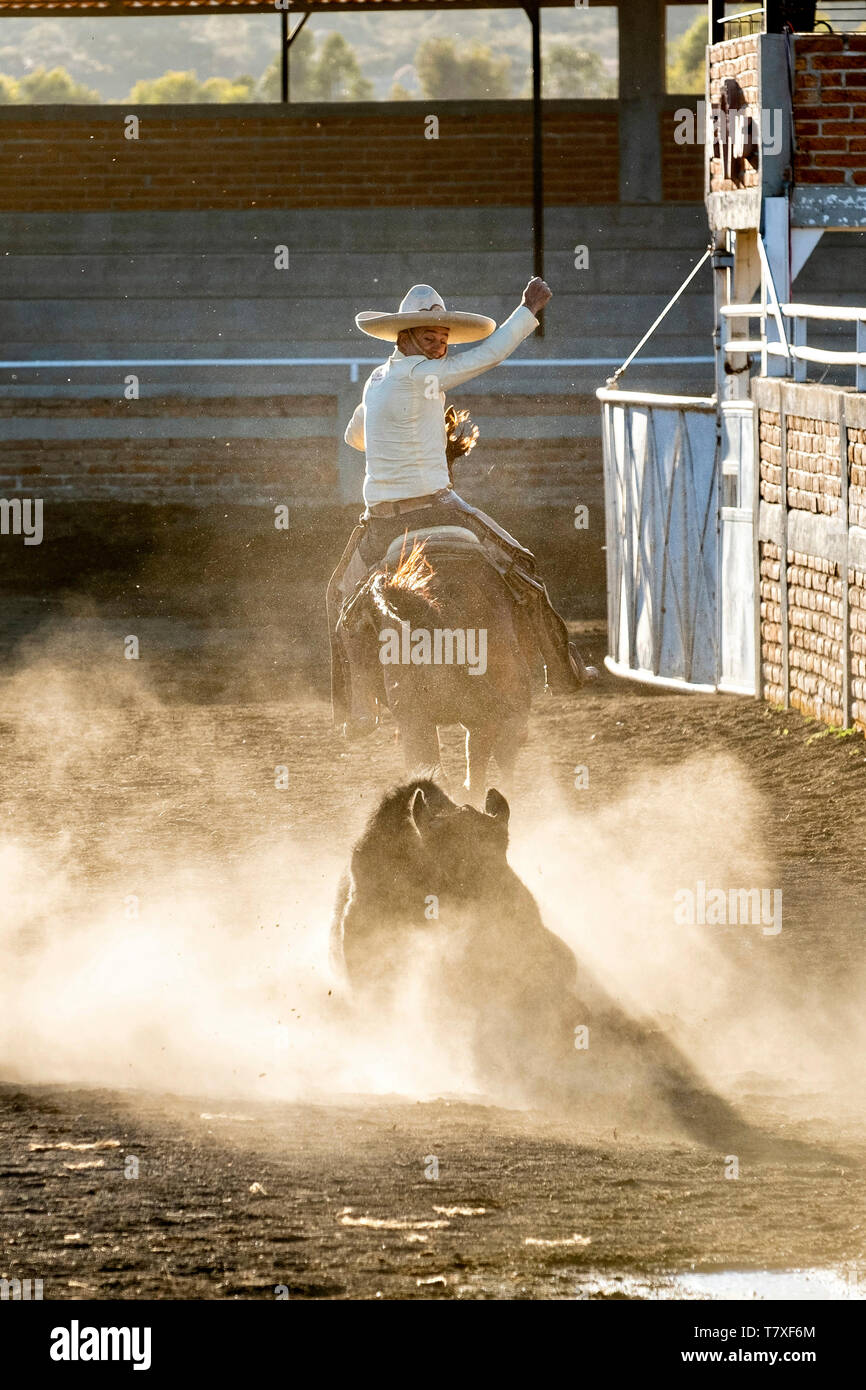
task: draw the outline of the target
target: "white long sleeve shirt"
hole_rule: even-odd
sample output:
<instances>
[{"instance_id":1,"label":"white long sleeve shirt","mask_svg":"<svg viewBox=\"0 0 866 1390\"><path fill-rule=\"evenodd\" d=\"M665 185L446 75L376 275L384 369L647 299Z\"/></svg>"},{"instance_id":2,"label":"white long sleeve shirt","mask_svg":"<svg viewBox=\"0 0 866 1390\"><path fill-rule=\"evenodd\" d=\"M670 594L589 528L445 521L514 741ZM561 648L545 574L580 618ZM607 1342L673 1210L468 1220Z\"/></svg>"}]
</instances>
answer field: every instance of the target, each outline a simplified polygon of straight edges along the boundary
<instances>
[{"instance_id":1,"label":"white long sleeve shirt","mask_svg":"<svg viewBox=\"0 0 866 1390\"><path fill-rule=\"evenodd\" d=\"M519 306L488 338L464 352L438 360L417 355L405 356L396 346L390 358L374 370L364 385L362 398L343 436L349 445L366 453L366 472L363 495L367 505L428 495L449 486L444 411L445 391L484 372L506 359L539 324L535 316L524 306Z\"/></svg>"}]
</instances>

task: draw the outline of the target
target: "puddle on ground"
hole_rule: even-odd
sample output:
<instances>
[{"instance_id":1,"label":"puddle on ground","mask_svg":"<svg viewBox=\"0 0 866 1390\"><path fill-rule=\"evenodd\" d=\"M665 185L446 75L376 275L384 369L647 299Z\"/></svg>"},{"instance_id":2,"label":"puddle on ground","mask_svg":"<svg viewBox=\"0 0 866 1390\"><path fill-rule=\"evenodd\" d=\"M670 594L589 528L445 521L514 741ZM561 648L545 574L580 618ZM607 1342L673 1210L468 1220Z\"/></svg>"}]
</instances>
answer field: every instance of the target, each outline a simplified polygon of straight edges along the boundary
<instances>
[{"instance_id":1,"label":"puddle on ground","mask_svg":"<svg viewBox=\"0 0 866 1390\"><path fill-rule=\"evenodd\" d=\"M866 1300L866 1268L845 1267L837 1269L812 1268L783 1270L720 1270L682 1273L663 1276L614 1276L588 1273L581 1277L574 1295L579 1299L724 1300L755 1301L769 1300L810 1301Z\"/></svg>"}]
</instances>

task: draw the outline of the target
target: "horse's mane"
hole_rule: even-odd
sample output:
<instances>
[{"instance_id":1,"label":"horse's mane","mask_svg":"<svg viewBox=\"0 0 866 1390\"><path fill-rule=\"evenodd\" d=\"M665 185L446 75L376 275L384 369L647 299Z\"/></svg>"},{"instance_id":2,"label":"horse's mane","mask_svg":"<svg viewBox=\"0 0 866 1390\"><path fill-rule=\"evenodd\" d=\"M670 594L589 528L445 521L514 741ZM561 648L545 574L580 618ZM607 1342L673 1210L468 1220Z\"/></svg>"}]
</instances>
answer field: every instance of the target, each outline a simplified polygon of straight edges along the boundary
<instances>
[{"instance_id":1,"label":"horse's mane","mask_svg":"<svg viewBox=\"0 0 866 1390\"><path fill-rule=\"evenodd\" d=\"M382 617L393 623L408 621L420 624L429 618L431 609L438 612L439 604L429 589L436 575L424 552L424 544L416 540L408 554L403 549L397 568L392 573L386 566L375 574L370 582L370 594L374 605Z\"/></svg>"}]
</instances>

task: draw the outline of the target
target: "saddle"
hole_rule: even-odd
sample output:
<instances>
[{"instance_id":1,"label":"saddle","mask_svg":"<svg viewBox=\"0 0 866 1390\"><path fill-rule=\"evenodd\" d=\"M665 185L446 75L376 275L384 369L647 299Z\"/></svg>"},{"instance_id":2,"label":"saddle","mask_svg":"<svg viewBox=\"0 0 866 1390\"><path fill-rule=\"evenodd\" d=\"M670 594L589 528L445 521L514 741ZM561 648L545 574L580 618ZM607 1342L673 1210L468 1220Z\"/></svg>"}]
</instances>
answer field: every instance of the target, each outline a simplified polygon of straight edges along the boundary
<instances>
[{"instance_id":1,"label":"saddle","mask_svg":"<svg viewBox=\"0 0 866 1390\"><path fill-rule=\"evenodd\" d=\"M376 562L343 603L337 624L345 627L351 623L352 612L361 596L366 590L370 577L383 564L390 569L396 569L402 559L409 554L414 544L423 545L425 556L474 556L484 561L500 578L510 593L513 601L522 607L528 600L528 589L543 592L543 584L517 566L512 556L492 541L487 544L474 532L464 526L443 524L431 527L411 530L395 538L389 545L382 559Z\"/></svg>"},{"instance_id":2,"label":"saddle","mask_svg":"<svg viewBox=\"0 0 866 1390\"><path fill-rule=\"evenodd\" d=\"M468 528L455 525L441 525L412 530L392 541L384 555L384 563L390 567L398 565L401 558L410 552L415 544L423 547L426 555L452 554L456 555L475 554L494 562L478 536Z\"/></svg>"}]
</instances>

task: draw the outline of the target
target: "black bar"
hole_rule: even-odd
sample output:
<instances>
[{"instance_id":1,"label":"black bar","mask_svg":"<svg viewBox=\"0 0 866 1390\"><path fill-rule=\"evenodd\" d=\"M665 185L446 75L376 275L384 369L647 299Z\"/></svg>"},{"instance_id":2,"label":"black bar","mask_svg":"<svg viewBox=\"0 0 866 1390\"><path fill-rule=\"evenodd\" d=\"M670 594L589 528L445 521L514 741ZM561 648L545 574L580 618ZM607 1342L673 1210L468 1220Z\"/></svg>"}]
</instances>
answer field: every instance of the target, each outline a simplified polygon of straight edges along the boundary
<instances>
[{"instance_id":1,"label":"black bar","mask_svg":"<svg viewBox=\"0 0 866 1390\"><path fill-rule=\"evenodd\" d=\"M532 124L533 158L533 275L544 278L545 243L544 228L544 177L542 109L542 76L540 6L526 7L532 28ZM544 337L544 322L542 318L538 332L540 336Z\"/></svg>"},{"instance_id":2,"label":"black bar","mask_svg":"<svg viewBox=\"0 0 866 1390\"><path fill-rule=\"evenodd\" d=\"M724 18L725 8L725 0L709 0L709 41L711 45L721 41L725 38L725 28L720 21Z\"/></svg>"},{"instance_id":3,"label":"black bar","mask_svg":"<svg viewBox=\"0 0 866 1390\"><path fill-rule=\"evenodd\" d=\"M288 103L289 99L289 23L287 10L281 10L280 14L281 22L281 103Z\"/></svg>"}]
</instances>

